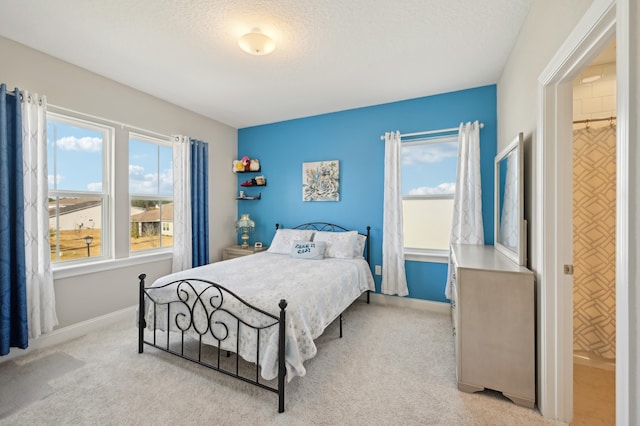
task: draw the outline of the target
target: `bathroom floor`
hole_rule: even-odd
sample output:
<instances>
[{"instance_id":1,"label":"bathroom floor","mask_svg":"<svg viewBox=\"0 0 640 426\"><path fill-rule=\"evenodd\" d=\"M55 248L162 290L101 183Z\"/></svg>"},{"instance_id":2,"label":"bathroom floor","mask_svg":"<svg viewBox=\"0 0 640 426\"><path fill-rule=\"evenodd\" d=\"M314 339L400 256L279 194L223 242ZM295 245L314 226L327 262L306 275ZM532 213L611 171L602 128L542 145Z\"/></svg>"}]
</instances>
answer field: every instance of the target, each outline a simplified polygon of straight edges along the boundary
<instances>
[{"instance_id":1,"label":"bathroom floor","mask_svg":"<svg viewBox=\"0 0 640 426\"><path fill-rule=\"evenodd\" d=\"M615 425L615 370L583 365L580 363L574 363L574 420L571 425L579 426L586 425L590 426L611 425Z\"/></svg>"}]
</instances>

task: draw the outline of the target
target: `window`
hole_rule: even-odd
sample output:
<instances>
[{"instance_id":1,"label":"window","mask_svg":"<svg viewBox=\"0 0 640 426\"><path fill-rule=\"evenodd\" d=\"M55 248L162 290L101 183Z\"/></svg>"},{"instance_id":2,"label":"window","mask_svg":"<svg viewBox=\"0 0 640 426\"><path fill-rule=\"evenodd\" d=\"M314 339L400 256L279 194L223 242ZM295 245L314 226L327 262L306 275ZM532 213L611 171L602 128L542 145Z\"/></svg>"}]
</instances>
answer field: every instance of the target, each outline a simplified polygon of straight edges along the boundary
<instances>
[{"instance_id":1,"label":"window","mask_svg":"<svg viewBox=\"0 0 640 426\"><path fill-rule=\"evenodd\" d=\"M130 252L136 252L173 246L173 200L172 147L170 142L132 133L129 139L129 183L130 205Z\"/></svg>"},{"instance_id":2,"label":"window","mask_svg":"<svg viewBox=\"0 0 640 426\"><path fill-rule=\"evenodd\" d=\"M47 140L50 244L52 262L77 261L106 256L109 252L111 245L109 238L111 226L109 210L110 199L109 170L109 156L114 132L112 127L105 126L51 113L47 113Z\"/></svg>"},{"instance_id":3,"label":"window","mask_svg":"<svg viewBox=\"0 0 640 426\"><path fill-rule=\"evenodd\" d=\"M402 142L402 184L403 202L404 244L405 248L426 251L443 250L448 251L449 247L454 202L457 161L457 151L458 147L457 136L446 136L442 137Z\"/></svg>"},{"instance_id":4,"label":"window","mask_svg":"<svg viewBox=\"0 0 640 426\"><path fill-rule=\"evenodd\" d=\"M145 259L157 259L170 257L173 235L173 200L172 145L169 137L119 123L49 105L47 116L47 140L50 246L54 277L67 277L90 271L104 270L128 263L132 253L146 253Z\"/></svg>"}]
</instances>

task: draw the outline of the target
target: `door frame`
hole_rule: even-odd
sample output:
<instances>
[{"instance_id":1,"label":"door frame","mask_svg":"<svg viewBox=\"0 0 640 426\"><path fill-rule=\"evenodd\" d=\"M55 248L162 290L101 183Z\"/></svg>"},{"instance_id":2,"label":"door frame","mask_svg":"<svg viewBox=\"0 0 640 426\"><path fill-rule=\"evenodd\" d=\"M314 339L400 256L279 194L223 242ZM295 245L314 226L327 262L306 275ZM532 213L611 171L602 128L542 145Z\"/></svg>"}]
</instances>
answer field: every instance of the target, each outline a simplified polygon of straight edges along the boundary
<instances>
[{"instance_id":1,"label":"door frame","mask_svg":"<svg viewBox=\"0 0 640 426\"><path fill-rule=\"evenodd\" d=\"M569 422L573 417L573 309L572 276L563 274L563 264L572 264L572 206L571 202L572 180L571 172L572 154L571 144L565 143L572 140L572 82L577 76L615 36L617 44L617 137L616 255L616 416L618 424L628 424L630 416L629 394L632 389L629 382L629 298L629 211L630 191L629 164L630 160L628 128L624 129L629 118L629 29L623 17L628 16L629 0L595 0L538 79L538 131L535 150L536 196L538 201L535 212L539 224L536 234L537 282L540 287L538 341L539 346L538 373L538 404L543 416Z\"/></svg>"}]
</instances>

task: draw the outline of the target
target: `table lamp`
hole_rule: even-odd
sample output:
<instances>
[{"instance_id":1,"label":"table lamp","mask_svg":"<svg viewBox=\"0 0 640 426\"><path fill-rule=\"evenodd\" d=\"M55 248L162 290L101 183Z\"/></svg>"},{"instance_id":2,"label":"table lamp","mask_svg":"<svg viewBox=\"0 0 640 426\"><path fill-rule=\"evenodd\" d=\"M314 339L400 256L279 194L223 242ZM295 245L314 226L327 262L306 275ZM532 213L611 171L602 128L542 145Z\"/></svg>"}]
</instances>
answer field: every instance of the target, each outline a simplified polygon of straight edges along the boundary
<instances>
[{"instance_id":1,"label":"table lamp","mask_svg":"<svg viewBox=\"0 0 640 426\"><path fill-rule=\"evenodd\" d=\"M255 222L250 218L249 214L241 214L241 218L235 222L236 231L242 231L241 241L242 240L241 248L246 249L249 247L248 241L249 239L249 233L254 231L255 227Z\"/></svg>"}]
</instances>

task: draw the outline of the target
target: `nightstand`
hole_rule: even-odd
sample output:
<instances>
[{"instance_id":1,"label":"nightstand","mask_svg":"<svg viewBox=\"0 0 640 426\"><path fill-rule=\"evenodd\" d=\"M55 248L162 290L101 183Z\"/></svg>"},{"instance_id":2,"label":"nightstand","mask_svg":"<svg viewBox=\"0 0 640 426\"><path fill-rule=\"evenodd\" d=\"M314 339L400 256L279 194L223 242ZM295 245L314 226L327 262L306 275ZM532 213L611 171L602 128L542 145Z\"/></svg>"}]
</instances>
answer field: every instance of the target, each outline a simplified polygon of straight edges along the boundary
<instances>
[{"instance_id":1,"label":"nightstand","mask_svg":"<svg viewBox=\"0 0 640 426\"><path fill-rule=\"evenodd\" d=\"M269 247L254 248L252 245L245 249L241 248L241 246L237 245L235 246L227 247L223 249L222 260L227 260L239 257L250 255L267 250Z\"/></svg>"}]
</instances>

